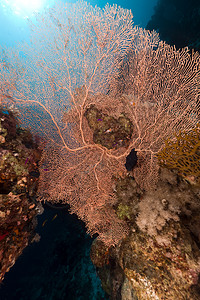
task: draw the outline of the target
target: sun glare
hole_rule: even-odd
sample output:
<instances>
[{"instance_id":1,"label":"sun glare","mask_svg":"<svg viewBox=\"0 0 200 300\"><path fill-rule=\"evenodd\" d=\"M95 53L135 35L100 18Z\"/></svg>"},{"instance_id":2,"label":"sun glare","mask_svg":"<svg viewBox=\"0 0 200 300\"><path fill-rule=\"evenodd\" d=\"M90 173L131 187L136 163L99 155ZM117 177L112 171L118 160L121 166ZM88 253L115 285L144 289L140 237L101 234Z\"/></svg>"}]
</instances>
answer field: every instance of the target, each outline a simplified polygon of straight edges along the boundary
<instances>
[{"instance_id":1,"label":"sun glare","mask_svg":"<svg viewBox=\"0 0 200 300\"><path fill-rule=\"evenodd\" d=\"M1 0L1 5L5 11L11 10L12 12L13 13L20 16L24 18L30 17L34 12L38 12L42 10L43 8L48 6L47 3L53 1L41 0Z\"/></svg>"}]
</instances>

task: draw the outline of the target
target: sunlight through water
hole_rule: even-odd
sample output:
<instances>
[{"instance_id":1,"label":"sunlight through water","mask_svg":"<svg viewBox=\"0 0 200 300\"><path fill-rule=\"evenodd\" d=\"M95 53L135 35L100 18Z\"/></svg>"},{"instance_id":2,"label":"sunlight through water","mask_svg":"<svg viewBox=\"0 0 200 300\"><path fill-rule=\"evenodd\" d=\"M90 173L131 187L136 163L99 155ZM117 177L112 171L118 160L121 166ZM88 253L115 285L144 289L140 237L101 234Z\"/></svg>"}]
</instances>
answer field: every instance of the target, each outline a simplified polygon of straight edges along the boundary
<instances>
[{"instance_id":1,"label":"sunlight through water","mask_svg":"<svg viewBox=\"0 0 200 300\"><path fill-rule=\"evenodd\" d=\"M11 11L14 14L20 16L18 17L26 18L30 17L33 13L41 11L44 7L46 8L52 5L55 1L53 0L47 1L49 0L1 0L1 5L4 11L8 13Z\"/></svg>"}]
</instances>

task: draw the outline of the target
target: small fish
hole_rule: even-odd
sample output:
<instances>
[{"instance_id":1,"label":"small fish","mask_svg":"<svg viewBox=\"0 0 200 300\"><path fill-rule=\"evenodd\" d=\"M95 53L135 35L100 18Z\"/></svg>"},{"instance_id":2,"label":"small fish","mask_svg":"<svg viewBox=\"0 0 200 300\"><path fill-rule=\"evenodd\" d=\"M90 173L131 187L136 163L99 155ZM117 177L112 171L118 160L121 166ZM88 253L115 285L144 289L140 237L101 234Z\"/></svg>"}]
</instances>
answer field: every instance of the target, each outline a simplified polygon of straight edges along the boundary
<instances>
[{"instance_id":1,"label":"small fish","mask_svg":"<svg viewBox=\"0 0 200 300\"><path fill-rule=\"evenodd\" d=\"M29 209L33 209L35 206L34 202L33 205L32 203L29 207Z\"/></svg>"},{"instance_id":2,"label":"small fish","mask_svg":"<svg viewBox=\"0 0 200 300\"><path fill-rule=\"evenodd\" d=\"M113 131L112 130L110 127L109 129L105 131L105 133L109 133Z\"/></svg>"},{"instance_id":3,"label":"small fish","mask_svg":"<svg viewBox=\"0 0 200 300\"><path fill-rule=\"evenodd\" d=\"M47 221L47 218L42 224L42 226L43 228L46 223Z\"/></svg>"},{"instance_id":4,"label":"small fish","mask_svg":"<svg viewBox=\"0 0 200 300\"><path fill-rule=\"evenodd\" d=\"M26 158L25 165L27 163L29 158Z\"/></svg>"},{"instance_id":5,"label":"small fish","mask_svg":"<svg viewBox=\"0 0 200 300\"><path fill-rule=\"evenodd\" d=\"M135 151L135 148L133 148L126 158L126 161L125 166L127 170L128 171L132 171L132 170L137 163L137 151Z\"/></svg>"},{"instance_id":6,"label":"small fish","mask_svg":"<svg viewBox=\"0 0 200 300\"><path fill-rule=\"evenodd\" d=\"M102 121L102 119L98 119L97 121Z\"/></svg>"},{"instance_id":7,"label":"small fish","mask_svg":"<svg viewBox=\"0 0 200 300\"><path fill-rule=\"evenodd\" d=\"M48 171L48 169L43 169L44 171Z\"/></svg>"},{"instance_id":8,"label":"small fish","mask_svg":"<svg viewBox=\"0 0 200 300\"><path fill-rule=\"evenodd\" d=\"M57 216L57 214L55 214L55 215L52 219L51 221L55 220L55 219Z\"/></svg>"}]
</instances>

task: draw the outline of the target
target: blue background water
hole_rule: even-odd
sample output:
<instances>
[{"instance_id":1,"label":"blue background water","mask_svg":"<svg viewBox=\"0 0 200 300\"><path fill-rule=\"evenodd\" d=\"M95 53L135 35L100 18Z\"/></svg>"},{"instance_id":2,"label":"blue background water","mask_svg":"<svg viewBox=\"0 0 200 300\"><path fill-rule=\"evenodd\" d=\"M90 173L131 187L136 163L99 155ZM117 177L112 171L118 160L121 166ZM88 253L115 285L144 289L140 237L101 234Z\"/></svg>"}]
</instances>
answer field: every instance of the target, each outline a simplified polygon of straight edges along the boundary
<instances>
[{"instance_id":1,"label":"blue background water","mask_svg":"<svg viewBox=\"0 0 200 300\"><path fill-rule=\"evenodd\" d=\"M58 299L69 300L78 299L83 300L88 299L95 300L108 299L102 290L100 281L96 274L95 269L90 259L89 255L92 239L86 234L84 224L74 216L68 213L66 208L62 209L57 209L46 206L43 214L38 217L38 225L36 231L40 234L41 238L39 243L34 243L28 246L12 268L6 275L0 290L0 300L54 300ZM56 213L57 217L52 221Z\"/></svg>"},{"instance_id":2,"label":"blue background water","mask_svg":"<svg viewBox=\"0 0 200 300\"><path fill-rule=\"evenodd\" d=\"M1 0L0 3L0 45L13 46L18 42L23 40L27 40L29 32L27 24L27 17L32 18L32 14L31 10L25 10L15 13L15 10L13 6L6 5L2 6L7 2L12 3L17 2L17 0ZM111 1L103 0L89 0L88 2L93 5L97 5L101 7L104 7L106 3L119 5L124 8L131 9L133 14L134 19L134 24L143 27L145 27L150 18L153 13L157 0L116 0ZM54 3L59 2L56 0L36 0L44 3L39 11L47 7L51 7ZM68 1L64 0L61 2L77 2L75 0ZM22 0L19 2L25 2L29 0Z\"/></svg>"},{"instance_id":3,"label":"blue background water","mask_svg":"<svg viewBox=\"0 0 200 300\"><path fill-rule=\"evenodd\" d=\"M40 234L41 238L40 242L32 244L25 249L23 253L12 268L6 275L0 290L0 300L69 300L95 300L108 299L101 287L100 281L96 274L95 268L90 260L89 253L92 240L86 233L83 223L74 216L69 214L66 209L53 209L49 207L45 207L44 215L38 216L38 225L35 231ZM6 0L1 0L0 7L0 46L9 46L14 47L19 41L28 40L29 34L27 23L27 17L31 18L31 12L18 9L6 5ZM134 0L126 1L118 0L116 1L109 1L109 5L115 3L121 6L132 10L135 24L145 27L153 12L153 8L158 0ZM92 5L96 4L102 8L108 1L105 0L88 0ZM57 0L45 0L41 9L54 4ZM17 0L7 0L7 2L13 3ZM52 220L55 214L57 214L56 218ZM44 226L41 225L47 220Z\"/></svg>"}]
</instances>

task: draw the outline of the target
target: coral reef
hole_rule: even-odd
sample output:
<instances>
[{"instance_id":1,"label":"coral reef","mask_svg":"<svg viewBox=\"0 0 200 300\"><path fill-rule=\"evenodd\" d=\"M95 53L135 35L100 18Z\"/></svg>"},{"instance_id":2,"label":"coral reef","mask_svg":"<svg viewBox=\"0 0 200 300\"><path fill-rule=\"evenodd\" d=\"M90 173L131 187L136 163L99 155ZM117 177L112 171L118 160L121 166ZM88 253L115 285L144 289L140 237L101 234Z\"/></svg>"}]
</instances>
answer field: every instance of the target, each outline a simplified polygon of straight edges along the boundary
<instances>
[{"instance_id":1,"label":"coral reef","mask_svg":"<svg viewBox=\"0 0 200 300\"><path fill-rule=\"evenodd\" d=\"M131 12L116 6L106 6L104 10L91 6L83 1L73 4L57 5L54 9L37 16L35 24L31 24L32 35L30 44L22 45L18 53L8 53L8 58L12 67L8 70L0 63L3 84L7 79L16 79L15 65L20 66L23 74L18 74L16 84L11 95L2 90L1 100L20 109L20 119L24 126L45 136L46 144L40 163L40 178L38 190L38 200L70 205L70 212L75 214L86 223L88 233L98 235L101 240L94 243L91 252L91 259L98 266L100 277L103 269L106 273L105 288L115 300L120 297L126 300L126 291L136 299L177 299L180 294L183 299L199 299L199 237L200 195L198 186L191 186L192 176L198 175L199 145L194 146L192 137L188 145L189 160L185 162L185 151L180 164L180 145L171 144L177 162L171 166L179 171L159 167L157 154L163 149L163 141L173 138L174 131L185 130L188 134L199 120L199 106L200 55L186 48L177 50L159 39L158 34L133 26ZM4 126L1 130L2 184L4 194L12 196L9 202L27 191L33 194L39 177L36 155L29 152L34 144L30 143L27 131L15 130L14 122L11 130L16 142L19 134L26 136L26 144L13 142L6 147L8 127ZM11 232L4 230L1 237L3 242L9 242ZM28 213L25 206L22 214L25 218ZM2 218L6 217L7 211L2 209ZM195 154L190 152L192 144L196 150ZM28 182L33 183L33 188L28 187ZM181 177L180 170L185 174L185 178ZM4 115L1 124L7 120ZM168 158L175 159L168 152ZM182 141L182 136L177 139ZM174 146L179 146L178 151Z\"/></svg>"},{"instance_id":2,"label":"coral reef","mask_svg":"<svg viewBox=\"0 0 200 300\"><path fill-rule=\"evenodd\" d=\"M93 262L96 266L100 277L102 281L102 285L106 292L111 295L111 299L134 299L141 300L146 299L153 300L170 299L168 300L183 299L198 300L200 296L200 226L200 191L199 187L193 185L176 171L161 167L159 171L159 179L157 187L154 191L142 191L137 184L133 177L129 176L123 179L116 180L115 191L118 198L118 202L115 206L116 212L119 217L126 221L130 229L130 234L115 247L105 248L105 245L94 242L91 249L91 257ZM112 296L117 294L117 298Z\"/></svg>"},{"instance_id":3,"label":"coral reef","mask_svg":"<svg viewBox=\"0 0 200 300\"><path fill-rule=\"evenodd\" d=\"M33 140L32 135L26 130L21 129L13 112L8 110L1 109L0 112L0 169L0 283L3 279L5 274L14 264L16 260L31 240L38 240L37 236L34 232L37 222L36 217L41 207L34 201L34 196L37 190L37 185L39 174L37 163L41 155L41 151Z\"/></svg>"},{"instance_id":4,"label":"coral reef","mask_svg":"<svg viewBox=\"0 0 200 300\"><path fill-rule=\"evenodd\" d=\"M129 238L122 245L117 256L118 261L128 280L138 299L192 299L199 299L199 295L198 291L199 287L200 259L200 251L185 226L181 227L179 223L171 222L166 229L168 235L173 235L173 242L169 245L165 247L161 247L154 239L145 234L136 232L131 234ZM122 299L127 299L123 296L122 294Z\"/></svg>"},{"instance_id":5,"label":"coral reef","mask_svg":"<svg viewBox=\"0 0 200 300\"><path fill-rule=\"evenodd\" d=\"M133 26L132 12L115 5L108 5L103 9L93 7L86 2L80 1L76 3L57 4L54 8L38 14L34 22L30 24L31 30L30 43L21 45L17 51L6 51L6 60L11 64L8 70L1 62L1 87L6 82L13 82L12 88L2 89L1 101L15 106L20 112L20 119L24 127L45 137L46 143L40 164L40 181L38 191L38 199L51 202L69 204L71 213L76 213L79 218L84 221L90 234L97 234L106 244L116 244L129 232L123 221L118 219L112 207L117 204L113 189L113 177L122 176L133 169L135 179L142 189L147 190L155 188L158 178L158 167L156 154L162 149L164 140L172 137L174 131L189 130L196 125L199 115L199 85L200 75L199 68L200 57L198 53L191 54L187 48L179 50L159 40L158 34Z\"/></svg>"},{"instance_id":6,"label":"coral reef","mask_svg":"<svg viewBox=\"0 0 200 300\"><path fill-rule=\"evenodd\" d=\"M84 115L88 122L89 126L93 131L93 139L94 143L99 144L109 149L115 148L116 149L120 147L127 147L130 141L133 131L133 126L130 120L126 116L122 115L117 119L111 116L104 114L100 111L93 105L85 111Z\"/></svg>"}]
</instances>

